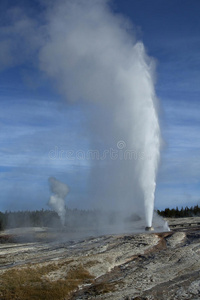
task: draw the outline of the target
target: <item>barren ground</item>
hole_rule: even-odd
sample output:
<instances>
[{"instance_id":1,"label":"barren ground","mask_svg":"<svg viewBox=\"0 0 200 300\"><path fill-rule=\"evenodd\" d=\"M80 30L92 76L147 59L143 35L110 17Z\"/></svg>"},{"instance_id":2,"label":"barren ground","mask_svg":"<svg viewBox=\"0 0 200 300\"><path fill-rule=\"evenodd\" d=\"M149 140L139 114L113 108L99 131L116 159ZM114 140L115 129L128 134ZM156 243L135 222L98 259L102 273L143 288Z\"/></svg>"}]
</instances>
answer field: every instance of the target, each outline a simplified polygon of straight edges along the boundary
<instances>
[{"instance_id":1,"label":"barren ground","mask_svg":"<svg viewBox=\"0 0 200 300\"><path fill-rule=\"evenodd\" d=\"M153 232L148 233L105 235L97 237L92 237L63 240L56 241L57 231L51 232L45 228L28 229L24 232L20 229L13 231L0 232L0 299L73 299L111 299L115 300L130 299L167 299L191 299L195 300L200 299L200 224L200 218L189 218L185 219L172 219L168 221L172 226L172 231L159 233Z\"/></svg>"}]
</instances>

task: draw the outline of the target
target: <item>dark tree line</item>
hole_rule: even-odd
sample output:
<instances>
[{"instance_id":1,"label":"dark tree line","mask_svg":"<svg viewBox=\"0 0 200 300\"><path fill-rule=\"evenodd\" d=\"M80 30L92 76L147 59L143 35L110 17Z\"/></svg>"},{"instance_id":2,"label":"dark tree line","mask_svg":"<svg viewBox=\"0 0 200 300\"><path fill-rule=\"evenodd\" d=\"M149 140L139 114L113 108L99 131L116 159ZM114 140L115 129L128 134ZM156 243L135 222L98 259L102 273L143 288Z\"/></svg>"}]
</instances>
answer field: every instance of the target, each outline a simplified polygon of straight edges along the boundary
<instances>
[{"instance_id":1,"label":"dark tree line","mask_svg":"<svg viewBox=\"0 0 200 300\"><path fill-rule=\"evenodd\" d=\"M12 212L8 211L4 212L0 212L0 230L3 230L7 228L28 227L55 227L60 226L60 221L59 217L56 212L49 210L45 210L41 209L43 210L29 211L18 211Z\"/></svg>"},{"instance_id":2,"label":"dark tree line","mask_svg":"<svg viewBox=\"0 0 200 300\"><path fill-rule=\"evenodd\" d=\"M183 206L180 210L177 206L176 209L172 208L173 209L167 208L166 209L161 211L159 210L157 210L157 212L160 216L165 217L179 218L186 217L200 216L200 208L197 204L196 206L190 208L186 206L184 209Z\"/></svg>"},{"instance_id":3,"label":"dark tree line","mask_svg":"<svg viewBox=\"0 0 200 300\"><path fill-rule=\"evenodd\" d=\"M0 212L0 230L12 228L25 227L51 227L58 228L63 226L60 219L58 215L55 211L49 210L45 210L41 210L31 211L16 211L12 212L8 211L4 212ZM66 208L65 223L64 225L69 229L85 227L91 227L92 223L97 225L102 216L105 219L104 213L98 210L92 211L87 210L71 209ZM113 216L109 222L115 221L116 217L117 216ZM106 217L110 218L110 215Z\"/></svg>"},{"instance_id":4,"label":"dark tree line","mask_svg":"<svg viewBox=\"0 0 200 300\"><path fill-rule=\"evenodd\" d=\"M51 210L45 210L41 210L31 211L18 211L12 212L8 211L4 212L0 212L0 230L11 228L24 227L61 227L62 225L59 217L57 213ZM118 222L118 217L114 214L106 214L100 211L87 211L75 209L66 209L66 215L65 226L73 229L73 227L80 228L83 226L85 227L89 226L90 228L92 223L93 224L101 226L102 223L101 218L106 221L106 216L108 224L113 224ZM179 209L178 207L170 209L171 208L167 208L161 211L157 210L158 214L163 217L169 217L180 218L185 217L200 216L200 207L198 205L189 208L187 207Z\"/></svg>"}]
</instances>

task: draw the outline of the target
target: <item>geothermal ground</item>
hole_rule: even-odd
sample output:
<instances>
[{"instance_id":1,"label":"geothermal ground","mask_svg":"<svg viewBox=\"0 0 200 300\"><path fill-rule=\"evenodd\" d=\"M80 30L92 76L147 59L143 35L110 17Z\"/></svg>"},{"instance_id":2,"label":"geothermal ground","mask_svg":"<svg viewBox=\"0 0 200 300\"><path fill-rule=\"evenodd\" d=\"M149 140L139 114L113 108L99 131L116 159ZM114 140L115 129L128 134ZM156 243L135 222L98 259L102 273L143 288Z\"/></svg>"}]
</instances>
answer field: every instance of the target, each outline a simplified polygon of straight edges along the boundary
<instances>
[{"instance_id":1,"label":"geothermal ground","mask_svg":"<svg viewBox=\"0 0 200 300\"><path fill-rule=\"evenodd\" d=\"M200 299L200 218L188 218L186 219L172 219L168 221L172 228L171 232L150 232L131 234L105 235L96 237L78 238L69 237L64 239L66 233L53 231L46 228L33 228L24 230L20 229L1 232L0 237L0 299L84 299L111 299L115 300L130 299L167 299ZM55 239L59 236L59 240Z\"/></svg>"}]
</instances>

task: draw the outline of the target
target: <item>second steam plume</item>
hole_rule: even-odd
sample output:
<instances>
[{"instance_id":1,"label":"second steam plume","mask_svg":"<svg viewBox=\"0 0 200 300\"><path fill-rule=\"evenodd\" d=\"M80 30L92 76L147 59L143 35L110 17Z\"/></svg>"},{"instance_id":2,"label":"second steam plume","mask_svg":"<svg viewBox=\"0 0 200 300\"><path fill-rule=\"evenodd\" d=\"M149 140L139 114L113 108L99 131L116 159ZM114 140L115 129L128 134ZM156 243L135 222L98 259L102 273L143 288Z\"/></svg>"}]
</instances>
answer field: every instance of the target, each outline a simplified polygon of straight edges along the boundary
<instances>
[{"instance_id":1,"label":"second steam plume","mask_svg":"<svg viewBox=\"0 0 200 300\"><path fill-rule=\"evenodd\" d=\"M40 51L40 68L56 82L58 87L68 100L82 102L93 108L89 131L89 141L91 149L109 149L115 147L119 141L124 141L124 150L134 150L135 155L131 160L125 159L114 159L107 154L106 162L91 161L91 172L88 189L93 203L101 203L102 207L115 208L121 211L132 211L145 212L147 226L151 227L152 223L156 182L156 176L160 153L160 132L157 109L157 99L154 87L154 73L155 65L154 60L147 55L143 43L136 40L133 28L129 21L111 11L109 1L95 0L76 0L72 1L56 1L55 5L47 6L46 29L46 41ZM118 152L122 150L119 146Z\"/></svg>"},{"instance_id":2,"label":"second steam plume","mask_svg":"<svg viewBox=\"0 0 200 300\"><path fill-rule=\"evenodd\" d=\"M51 177L50 176L49 181L50 190L52 194L50 197L48 204L53 210L57 212L57 213L60 218L62 225L66 224L65 223L66 212L65 199L69 191L69 189L67 185L66 184L59 181L53 177Z\"/></svg>"}]
</instances>

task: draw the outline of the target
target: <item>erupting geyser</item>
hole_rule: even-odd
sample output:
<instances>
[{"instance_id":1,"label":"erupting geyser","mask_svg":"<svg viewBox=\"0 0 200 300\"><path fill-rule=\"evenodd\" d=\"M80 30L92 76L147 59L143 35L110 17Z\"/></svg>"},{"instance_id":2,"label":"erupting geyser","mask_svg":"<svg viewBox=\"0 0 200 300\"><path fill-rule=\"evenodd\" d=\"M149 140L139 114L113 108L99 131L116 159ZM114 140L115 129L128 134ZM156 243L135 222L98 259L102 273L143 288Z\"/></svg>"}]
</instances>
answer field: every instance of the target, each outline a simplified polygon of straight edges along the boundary
<instances>
[{"instance_id":1,"label":"erupting geyser","mask_svg":"<svg viewBox=\"0 0 200 300\"><path fill-rule=\"evenodd\" d=\"M65 203L65 198L67 195L69 191L69 189L67 185L57 180L53 177L50 177L49 180L50 189L53 194L50 198L48 204L54 211L56 211L60 218L62 225L66 224L65 223L66 210Z\"/></svg>"},{"instance_id":2,"label":"erupting geyser","mask_svg":"<svg viewBox=\"0 0 200 300\"><path fill-rule=\"evenodd\" d=\"M87 103L86 108L90 107L89 103L93 103L89 131L86 136L91 149L105 150L101 158L97 162L93 159L90 163L91 174L89 180L88 197L94 203L106 209L111 208L128 213L145 211L147 229L151 228L154 208L154 197L156 185L156 176L160 153L160 131L157 110L157 99L154 87L154 73L155 65L154 60L147 55L142 42L136 40L130 22L112 12L109 6L109 1L103 0L60 0L48 6L47 23L44 27L46 31L45 42L40 51L40 67L57 83L60 90L66 97L67 101L75 101ZM54 193L50 200L50 205L56 209L63 220L64 202L63 200L67 193L67 187L62 195ZM110 151L118 145L115 152ZM117 141L125 141L119 145ZM60 205L58 209L57 205L58 201ZM133 155L130 159L131 150Z\"/></svg>"}]
</instances>

